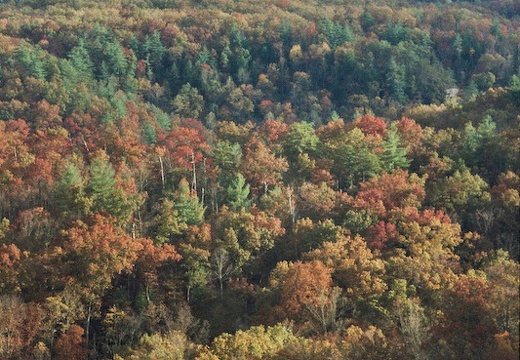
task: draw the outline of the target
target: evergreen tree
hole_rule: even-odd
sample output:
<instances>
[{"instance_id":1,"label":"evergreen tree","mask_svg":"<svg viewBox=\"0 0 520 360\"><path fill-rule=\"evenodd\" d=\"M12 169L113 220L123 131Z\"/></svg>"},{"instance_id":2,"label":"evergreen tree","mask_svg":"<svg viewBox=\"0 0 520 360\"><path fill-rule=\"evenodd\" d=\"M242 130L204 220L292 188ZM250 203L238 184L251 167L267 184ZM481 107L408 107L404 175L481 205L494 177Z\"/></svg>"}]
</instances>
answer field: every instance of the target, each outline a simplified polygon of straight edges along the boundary
<instances>
[{"instance_id":1,"label":"evergreen tree","mask_svg":"<svg viewBox=\"0 0 520 360\"><path fill-rule=\"evenodd\" d=\"M314 154L317 148L319 142L319 138L316 135L312 124L307 122L301 122L292 124L284 144L284 148L288 159L292 161L296 161L299 155L305 153L310 154Z\"/></svg>"},{"instance_id":2,"label":"evergreen tree","mask_svg":"<svg viewBox=\"0 0 520 360\"><path fill-rule=\"evenodd\" d=\"M203 109L204 104L204 100L203 96L199 94L197 88L192 87L189 83L185 83L182 87L178 94L171 103L174 109L174 113L182 117L187 118L199 118Z\"/></svg>"},{"instance_id":3,"label":"evergreen tree","mask_svg":"<svg viewBox=\"0 0 520 360\"><path fill-rule=\"evenodd\" d=\"M320 30L325 34L329 44L332 49L334 49L339 46L353 39L353 35L351 30L347 24L343 25L337 22L333 22L330 18L327 17L319 23Z\"/></svg>"},{"instance_id":4,"label":"evergreen tree","mask_svg":"<svg viewBox=\"0 0 520 360\"><path fill-rule=\"evenodd\" d=\"M140 59L146 60L149 81L156 81L165 77L164 60L167 53L167 49L161 41L160 33L158 31L154 31L151 35L147 35L141 45L136 47Z\"/></svg>"},{"instance_id":5,"label":"evergreen tree","mask_svg":"<svg viewBox=\"0 0 520 360\"><path fill-rule=\"evenodd\" d=\"M64 219L80 218L89 212L89 209L92 204L91 199L87 198L85 193L84 182L78 167L72 163L69 163L55 185L53 192L51 207Z\"/></svg>"},{"instance_id":6,"label":"evergreen tree","mask_svg":"<svg viewBox=\"0 0 520 360\"><path fill-rule=\"evenodd\" d=\"M38 47L31 47L26 41L21 41L15 51L15 55L14 60L24 68L28 75L36 78L40 80L45 80L48 75L48 72L45 61L45 52Z\"/></svg>"},{"instance_id":7,"label":"evergreen tree","mask_svg":"<svg viewBox=\"0 0 520 360\"><path fill-rule=\"evenodd\" d=\"M213 150L213 158L216 163L222 170L227 171L232 171L237 169L240 165L241 160L242 156L242 151L240 145L237 143L232 143L226 140L222 141L218 141L215 146Z\"/></svg>"},{"instance_id":8,"label":"evergreen tree","mask_svg":"<svg viewBox=\"0 0 520 360\"><path fill-rule=\"evenodd\" d=\"M515 100L520 102L520 76L516 75L513 75L511 78L509 85L509 91L510 91L513 98Z\"/></svg>"},{"instance_id":9,"label":"evergreen tree","mask_svg":"<svg viewBox=\"0 0 520 360\"><path fill-rule=\"evenodd\" d=\"M186 223L188 225L200 225L204 220L204 213L206 209L204 205L190 189L188 181L184 178L180 181L177 193L177 198L175 203L173 209L177 211L182 222Z\"/></svg>"},{"instance_id":10,"label":"evergreen tree","mask_svg":"<svg viewBox=\"0 0 520 360\"><path fill-rule=\"evenodd\" d=\"M89 196L93 202L93 211L104 211L112 215L116 213L117 205L114 197L116 190L115 170L108 160L107 154L101 153L93 159L89 169L89 177L86 189Z\"/></svg>"},{"instance_id":11,"label":"evergreen tree","mask_svg":"<svg viewBox=\"0 0 520 360\"><path fill-rule=\"evenodd\" d=\"M157 209L157 215L154 219L154 242L159 245L166 243L171 243L174 236L182 234L187 228L186 223L182 222L179 213L175 208L175 203L168 199L163 199L160 203Z\"/></svg>"},{"instance_id":12,"label":"evergreen tree","mask_svg":"<svg viewBox=\"0 0 520 360\"><path fill-rule=\"evenodd\" d=\"M230 70L234 76L235 80L239 83L247 83L248 77L249 68L252 58L247 39L243 33L235 26L232 26L231 30L230 39L232 51L233 55L230 62Z\"/></svg>"},{"instance_id":13,"label":"evergreen tree","mask_svg":"<svg viewBox=\"0 0 520 360\"><path fill-rule=\"evenodd\" d=\"M239 173L227 189L227 201L230 207L234 211L238 211L244 209L246 209L250 206L251 202L248 198L250 191L250 185L246 183L245 179L243 175Z\"/></svg>"},{"instance_id":14,"label":"evergreen tree","mask_svg":"<svg viewBox=\"0 0 520 360\"><path fill-rule=\"evenodd\" d=\"M405 103L407 99L405 94L406 82L406 77L405 68L401 64L397 64L396 59L392 58L389 63L388 67L387 80L387 85L391 95L393 99L397 102L401 103Z\"/></svg>"},{"instance_id":15,"label":"evergreen tree","mask_svg":"<svg viewBox=\"0 0 520 360\"><path fill-rule=\"evenodd\" d=\"M136 192L128 193L129 189L125 189L117 182L115 169L109 161L108 156L103 152L99 152L92 161L90 166L88 183L86 187L86 193L92 202L92 211L108 214L116 218L120 225L126 224L132 214L142 203L143 197Z\"/></svg>"},{"instance_id":16,"label":"evergreen tree","mask_svg":"<svg viewBox=\"0 0 520 360\"><path fill-rule=\"evenodd\" d=\"M347 179L351 187L359 182L368 180L368 179L377 175L381 172L381 162L377 155L372 152L366 147L356 148L351 145L346 145L340 150L342 151L343 165L345 169Z\"/></svg>"},{"instance_id":17,"label":"evergreen tree","mask_svg":"<svg viewBox=\"0 0 520 360\"><path fill-rule=\"evenodd\" d=\"M74 79L75 83L89 83L92 81L93 77L94 64L91 59L87 48L83 39L76 47L72 49L68 56L68 59L72 67L75 71L76 78Z\"/></svg>"},{"instance_id":18,"label":"evergreen tree","mask_svg":"<svg viewBox=\"0 0 520 360\"><path fill-rule=\"evenodd\" d=\"M392 125L387 133L387 138L382 144L383 152L381 155L381 160L383 169L387 171L391 171L398 168L405 169L410 165L410 160L407 159L407 149L403 147L400 141L395 125Z\"/></svg>"}]
</instances>

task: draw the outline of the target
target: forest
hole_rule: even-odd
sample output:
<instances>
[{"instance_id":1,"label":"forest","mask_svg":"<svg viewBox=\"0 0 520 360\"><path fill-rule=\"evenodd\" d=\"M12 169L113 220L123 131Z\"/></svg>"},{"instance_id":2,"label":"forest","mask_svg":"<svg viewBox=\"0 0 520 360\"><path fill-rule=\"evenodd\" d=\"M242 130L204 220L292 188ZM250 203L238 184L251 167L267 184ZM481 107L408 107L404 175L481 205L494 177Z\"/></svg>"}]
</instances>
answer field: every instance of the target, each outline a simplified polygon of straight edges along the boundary
<instances>
[{"instance_id":1,"label":"forest","mask_svg":"<svg viewBox=\"0 0 520 360\"><path fill-rule=\"evenodd\" d=\"M229 359L344 360L515 360L519 358L520 288L520 2L513 0L261 0L0 0L0 360L224 360Z\"/></svg>"}]
</instances>

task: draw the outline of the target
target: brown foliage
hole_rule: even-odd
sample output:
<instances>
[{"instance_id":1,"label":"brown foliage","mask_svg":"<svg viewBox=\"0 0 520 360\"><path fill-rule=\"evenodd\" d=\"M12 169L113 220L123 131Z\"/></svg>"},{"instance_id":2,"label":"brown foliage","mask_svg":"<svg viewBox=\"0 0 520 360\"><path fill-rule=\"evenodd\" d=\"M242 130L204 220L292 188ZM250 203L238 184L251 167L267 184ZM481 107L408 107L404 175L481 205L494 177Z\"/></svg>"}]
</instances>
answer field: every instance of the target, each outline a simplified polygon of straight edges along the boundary
<instances>
[{"instance_id":1,"label":"brown foliage","mask_svg":"<svg viewBox=\"0 0 520 360\"><path fill-rule=\"evenodd\" d=\"M330 292L332 283L331 270L320 261L315 260L307 263L299 261L293 264L290 264L286 272L280 285L280 306L285 312L288 318L300 320L306 317L306 307L316 305L319 301L319 297Z\"/></svg>"},{"instance_id":2,"label":"brown foliage","mask_svg":"<svg viewBox=\"0 0 520 360\"><path fill-rule=\"evenodd\" d=\"M374 115L367 114L362 116L358 118L354 121L353 125L358 128L362 131L364 135L368 135L377 136L383 137L387 126L386 122L383 118L374 116Z\"/></svg>"},{"instance_id":3,"label":"brown foliage","mask_svg":"<svg viewBox=\"0 0 520 360\"><path fill-rule=\"evenodd\" d=\"M41 308L33 303L23 303L20 298L13 296L8 296L2 295L0 299L0 358L5 359L22 359L33 347L37 339L38 334L41 329L43 314Z\"/></svg>"},{"instance_id":4,"label":"brown foliage","mask_svg":"<svg viewBox=\"0 0 520 360\"><path fill-rule=\"evenodd\" d=\"M65 273L72 277L86 292L101 296L102 292L110 287L112 279L115 275L120 274L124 271L129 271L133 268L141 250L143 249L143 245L124 232L114 223L114 219L95 214L85 223L77 220L73 227L63 232L63 247L54 249L57 257L63 257L67 269Z\"/></svg>"},{"instance_id":5,"label":"brown foliage","mask_svg":"<svg viewBox=\"0 0 520 360\"><path fill-rule=\"evenodd\" d=\"M55 355L52 359L59 360L83 360L87 358L88 351L85 346L84 331L80 326L76 325L72 325L67 332L61 335L56 341L54 349Z\"/></svg>"},{"instance_id":6,"label":"brown foliage","mask_svg":"<svg viewBox=\"0 0 520 360\"><path fill-rule=\"evenodd\" d=\"M247 144L243 160L241 166L242 172L256 193L261 189L266 192L270 184L271 187L279 183L283 175L288 169L288 164L285 158L276 156L263 142L256 140L257 141L252 140Z\"/></svg>"}]
</instances>

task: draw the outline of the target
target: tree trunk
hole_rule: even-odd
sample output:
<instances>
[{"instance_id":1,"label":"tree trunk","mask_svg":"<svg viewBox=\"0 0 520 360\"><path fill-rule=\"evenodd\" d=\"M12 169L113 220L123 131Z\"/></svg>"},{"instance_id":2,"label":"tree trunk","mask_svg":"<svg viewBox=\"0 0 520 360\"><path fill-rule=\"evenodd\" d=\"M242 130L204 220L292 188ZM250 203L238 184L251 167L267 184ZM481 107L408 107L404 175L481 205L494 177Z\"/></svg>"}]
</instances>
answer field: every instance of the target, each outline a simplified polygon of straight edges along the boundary
<instances>
[{"instance_id":1,"label":"tree trunk","mask_svg":"<svg viewBox=\"0 0 520 360\"><path fill-rule=\"evenodd\" d=\"M165 177L164 170L163 161L161 156L159 156L160 166L161 177L163 189L165 188Z\"/></svg>"}]
</instances>

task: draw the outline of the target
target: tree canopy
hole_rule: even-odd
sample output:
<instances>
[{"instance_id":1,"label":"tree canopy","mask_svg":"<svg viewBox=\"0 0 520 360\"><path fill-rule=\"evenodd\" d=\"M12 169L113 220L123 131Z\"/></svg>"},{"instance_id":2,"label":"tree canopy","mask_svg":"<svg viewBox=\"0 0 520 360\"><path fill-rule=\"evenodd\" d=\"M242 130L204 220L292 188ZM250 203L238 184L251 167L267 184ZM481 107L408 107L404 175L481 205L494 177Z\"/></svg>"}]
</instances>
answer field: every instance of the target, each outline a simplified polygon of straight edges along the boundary
<instances>
[{"instance_id":1,"label":"tree canopy","mask_svg":"<svg viewBox=\"0 0 520 360\"><path fill-rule=\"evenodd\" d=\"M519 137L520 101L520 6L513 0L472 1L202 0L48 1L0 1L0 359L319 359L518 359L519 349L518 285L520 217Z\"/></svg>"}]
</instances>

